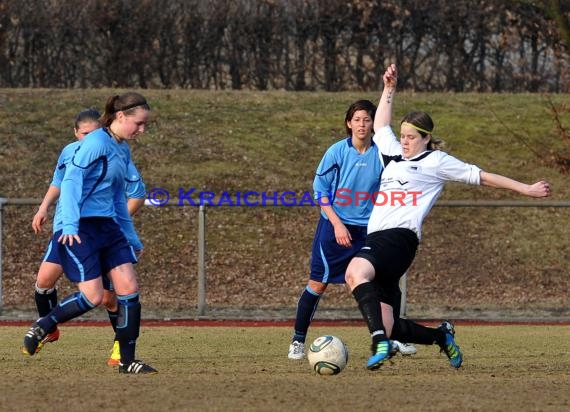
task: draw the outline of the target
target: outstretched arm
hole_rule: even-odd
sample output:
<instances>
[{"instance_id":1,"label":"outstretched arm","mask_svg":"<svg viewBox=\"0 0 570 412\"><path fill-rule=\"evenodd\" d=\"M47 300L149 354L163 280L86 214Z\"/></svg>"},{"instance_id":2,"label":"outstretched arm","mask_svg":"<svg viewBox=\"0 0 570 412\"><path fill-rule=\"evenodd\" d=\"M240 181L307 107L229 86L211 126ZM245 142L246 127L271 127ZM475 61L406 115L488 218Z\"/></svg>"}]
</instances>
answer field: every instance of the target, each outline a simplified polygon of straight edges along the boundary
<instances>
[{"instance_id":1,"label":"outstretched arm","mask_svg":"<svg viewBox=\"0 0 570 412\"><path fill-rule=\"evenodd\" d=\"M551 192L549 183L543 180L542 180L531 185L525 184L507 177L501 175L480 171L480 184L486 186L497 188L502 188L511 190L526 196L538 198L550 196Z\"/></svg>"},{"instance_id":2,"label":"outstretched arm","mask_svg":"<svg viewBox=\"0 0 570 412\"><path fill-rule=\"evenodd\" d=\"M397 69L395 64L391 64L386 70L383 76L384 88L382 92L374 120L374 131L377 132L384 126L390 126L392 117L392 105L396 89L397 81Z\"/></svg>"}]
</instances>

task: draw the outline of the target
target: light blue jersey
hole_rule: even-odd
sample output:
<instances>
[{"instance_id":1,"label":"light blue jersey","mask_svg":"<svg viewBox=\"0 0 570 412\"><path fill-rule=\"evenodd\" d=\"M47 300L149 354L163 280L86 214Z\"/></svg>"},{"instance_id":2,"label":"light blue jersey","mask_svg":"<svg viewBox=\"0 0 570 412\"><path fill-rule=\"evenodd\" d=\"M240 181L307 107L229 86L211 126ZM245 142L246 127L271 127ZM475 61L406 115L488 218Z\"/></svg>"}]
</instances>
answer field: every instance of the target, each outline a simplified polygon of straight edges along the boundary
<instances>
[{"instance_id":1,"label":"light blue jersey","mask_svg":"<svg viewBox=\"0 0 570 412\"><path fill-rule=\"evenodd\" d=\"M320 202L325 205L330 204L343 223L354 225L366 226L373 208L373 193L379 190L379 185L382 168L377 147L372 141L371 147L362 155L352 146L352 136L334 144L327 150L318 167L313 184L314 198L318 200L324 196L329 197L329 203ZM321 210L322 216L327 220L325 213Z\"/></svg>"},{"instance_id":2,"label":"light blue jersey","mask_svg":"<svg viewBox=\"0 0 570 412\"><path fill-rule=\"evenodd\" d=\"M118 143L103 129L97 129L85 137L74 151L72 156L65 165L65 172L60 184L61 193L59 203L60 213L56 222L57 228L63 230L62 234L78 234L79 218L92 217L110 217L115 219L119 224L128 241L136 249L143 248L139 240L127 210L126 202L125 187L128 170L131 163L129 146L126 142Z\"/></svg>"},{"instance_id":3,"label":"light blue jersey","mask_svg":"<svg viewBox=\"0 0 570 412\"><path fill-rule=\"evenodd\" d=\"M146 189L140 173L131 160L127 165L127 172L125 177L124 188L126 199L142 199L146 197ZM137 252L138 251L143 249L143 245L136 232L130 215L127 215L128 221L126 220L124 216L118 215L115 219L120 226L122 231L129 242ZM118 146L130 160L130 149L127 143L124 143Z\"/></svg>"},{"instance_id":4,"label":"light blue jersey","mask_svg":"<svg viewBox=\"0 0 570 412\"><path fill-rule=\"evenodd\" d=\"M58 159L56 167L53 176L52 181L50 185L56 187L60 189L63 178L65 174L66 167L74 156L75 152L80 145L80 141L76 141L71 143L64 147ZM57 200L53 223L53 231L54 233L61 229L61 202Z\"/></svg>"},{"instance_id":5,"label":"light blue jersey","mask_svg":"<svg viewBox=\"0 0 570 412\"><path fill-rule=\"evenodd\" d=\"M134 164L130 162L127 167L127 175L125 179L125 194L128 199L142 199L146 198L146 188L141 176L138 170Z\"/></svg>"}]
</instances>

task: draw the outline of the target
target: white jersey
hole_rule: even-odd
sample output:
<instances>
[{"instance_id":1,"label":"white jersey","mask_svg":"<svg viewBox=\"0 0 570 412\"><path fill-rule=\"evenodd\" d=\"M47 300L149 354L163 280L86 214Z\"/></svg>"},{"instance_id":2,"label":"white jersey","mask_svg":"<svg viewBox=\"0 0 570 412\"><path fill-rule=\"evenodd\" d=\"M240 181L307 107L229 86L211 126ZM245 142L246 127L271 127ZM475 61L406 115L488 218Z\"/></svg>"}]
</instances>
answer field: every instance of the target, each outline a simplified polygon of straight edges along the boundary
<instances>
[{"instance_id":1,"label":"white jersey","mask_svg":"<svg viewBox=\"0 0 570 412\"><path fill-rule=\"evenodd\" d=\"M420 240L423 220L429 212L442 191L446 181L455 181L475 185L480 185L480 169L474 165L468 164L442 151L426 151L410 159L403 159L401 155L401 147L391 128L387 126L379 130L373 139L379 148L384 169L381 179L380 187L368 225L367 234L382 230L394 228L406 228L415 232Z\"/></svg>"}]
</instances>

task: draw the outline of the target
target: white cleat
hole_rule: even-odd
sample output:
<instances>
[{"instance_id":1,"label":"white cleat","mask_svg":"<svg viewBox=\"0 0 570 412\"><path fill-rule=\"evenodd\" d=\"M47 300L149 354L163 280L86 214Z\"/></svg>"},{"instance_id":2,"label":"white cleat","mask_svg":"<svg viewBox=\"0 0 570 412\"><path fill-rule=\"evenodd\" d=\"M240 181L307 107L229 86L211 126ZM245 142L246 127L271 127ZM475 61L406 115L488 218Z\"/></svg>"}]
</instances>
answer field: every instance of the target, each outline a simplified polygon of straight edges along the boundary
<instances>
[{"instance_id":1,"label":"white cleat","mask_svg":"<svg viewBox=\"0 0 570 412\"><path fill-rule=\"evenodd\" d=\"M295 341L289 345L288 358L294 360L300 360L304 358L305 356L304 349L305 351L305 344L301 342Z\"/></svg>"},{"instance_id":2,"label":"white cleat","mask_svg":"<svg viewBox=\"0 0 570 412\"><path fill-rule=\"evenodd\" d=\"M413 355L417 353L417 348L412 344L399 342L399 341L394 340L392 341L391 342L391 356L393 356L397 353L399 352L400 353L404 356L408 356Z\"/></svg>"}]
</instances>

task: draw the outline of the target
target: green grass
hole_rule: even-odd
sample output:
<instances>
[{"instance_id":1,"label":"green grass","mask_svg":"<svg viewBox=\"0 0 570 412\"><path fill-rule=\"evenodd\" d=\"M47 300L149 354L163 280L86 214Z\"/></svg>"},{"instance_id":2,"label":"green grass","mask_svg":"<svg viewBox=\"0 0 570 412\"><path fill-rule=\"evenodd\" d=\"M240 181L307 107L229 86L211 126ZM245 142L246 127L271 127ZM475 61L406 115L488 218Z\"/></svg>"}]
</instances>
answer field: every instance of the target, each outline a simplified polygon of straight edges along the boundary
<instances>
[{"instance_id":1,"label":"green grass","mask_svg":"<svg viewBox=\"0 0 570 412\"><path fill-rule=\"evenodd\" d=\"M124 411L192 410L213 411L290 411L344 411L349 410L450 411L454 410L491 411L562 411L568 409L570 402L567 391L570 362L570 326L464 326L458 325L457 341L464 353L464 366L458 370L451 369L445 356L432 346L418 346L418 353L412 357L398 356L379 371L370 372L363 368L369 353L369 337L365 327L316 326L310 330L309 341L324 333L340 336L349 348L349 364L340 375L327 377L314 375L307 361L291 362L285 357L291 331L289 327L143 327L137 355L159 369L159 374L151 376L123 376L105 364L112 337L108 328L63 326L61 341L49 345L37 356L26 358L18 352L26 327L2 327L0 345L1 388L0 410L22 410L37 411L51 409L71 410L79 406L86 411L117 409Z\"/></svg>"},{"instance_id":2,"label":"green grass","mask_svg":"<svg viewBox=\"0 0 570 412\"><path fill-rule=\"evenodd\" d=\"M367 98L377 102L377 94L334 93L230 92L167 90L143 90L153 109L153 119L146 134L141 137L134 156L149 187L160 186L170 190L189 184L202 189L218 190L271 189L279 190L309 188L316 165L327 147L344 136L344 113L350 102L358 98ZM564 148L556 134L547 103L549 98L560 107L567 99L564 95L498 94L413 94L403 93L397 96L393 124L408 110L427 110L436 122L436 134L445 140L451 153L482 166L514 175L520 179L535 178L537 168L542 172L544 167L516 137L523 136L535 150L545 153ZM0 92L0 138L2 142L0 173L0 190L3 197L40 197L44 192L58 151L72 139L72 119L76 112L87 105L102 109L105 99L116 90L4 90ZM565 198L569 193L561 184L555 198ZM561 177L551 171L548 177L557 182ZM21 186L10 184L19 177L23 177ZM566 112L563 116L567 128L570 117ZM517 168L519 162L527 162L526 168ZM464 191L451 189L453 196Z\"/></svg>"},{"instance_id":3,"label":"green grass","mask_svg":"<svg viewBox=\"0 0 570 412\"><path fill-rule=\"evenodd\" d=\"M360 97L377 101L378 93L311 93L168 90L144 90L154 112L147 131L133 147L133 155L148 188L165 187L175 198L180 188L234 193L248 191L311 191L314 172L325 150L334 142L344 137L344 113L349 104ZM435 207L425 223L424 240L410 274L409 300L416 314L432 307L474 309L521 309L570 307L570 296L566 292L570 243L567 230L570 209L447 209ZM562 110L568 103L567 95L502 94L401 93L396 96L394 122L409 110L427 110L436 122L436 134L447 142L447 151L461 159L526 182L544 178L553 183L553 200L569 200L568 176L557 171L549 160L552 154L570 155L570 147L559 140L549 109L549 99ZM318 212L312 208L223 208L210 208L207 213L207 247L208 305L236 308L288 308L292 317L299 293L306 282L311 243ZM80 90L0 89L0 197L41 198L46 191L60 149L72 140L72 119L76 112L89 105L102 109L105 99L119 90ZM196 307L197 221L195 208L146 208L134 220L147 249L138 269L147 307L191 313ZM5 308L32 307L29 291L48 236L33 236L29 228L36 207L5 207L4 212L3 286ZM523 199L509 192L449 183L441 199ZM344 288L328 289L323 305L354 308L354 302ZM563 127L570 128L570 112L561 112ZM61 282L62 296L70 289L66 282ZM542 155L539 159L520 139Z\"/></svg>"}]
</instances>

